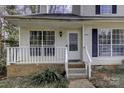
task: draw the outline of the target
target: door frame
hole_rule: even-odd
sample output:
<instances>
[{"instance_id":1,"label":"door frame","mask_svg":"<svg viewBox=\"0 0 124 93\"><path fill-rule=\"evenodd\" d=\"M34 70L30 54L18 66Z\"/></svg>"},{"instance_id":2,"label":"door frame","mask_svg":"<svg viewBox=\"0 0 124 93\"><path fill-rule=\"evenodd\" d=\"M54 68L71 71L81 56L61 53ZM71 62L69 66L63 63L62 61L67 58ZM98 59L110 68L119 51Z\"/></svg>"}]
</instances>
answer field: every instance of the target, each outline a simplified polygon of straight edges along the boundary
<instances>
[{"instance_id":1,"label":"door frame","mask_svg":"<svg viewBox=\"0 0 124 93\"><path fill-rule=\"evenodd\" d=\"M76 30L71 31L71 30L67 32L67 44L68 56L68 60L77 60L81 60L81 43L80 45L81 39L80 32ZM77 52L79 52L79 57L76 59L77 58L73 59L70 59L69 56L69 51L70 53L69 48L69 33L77 33L78 37L78 45L77 43L78 48ZM75 52L76 52L76 51L75 50Z\"/></svg>"}]
</instances>

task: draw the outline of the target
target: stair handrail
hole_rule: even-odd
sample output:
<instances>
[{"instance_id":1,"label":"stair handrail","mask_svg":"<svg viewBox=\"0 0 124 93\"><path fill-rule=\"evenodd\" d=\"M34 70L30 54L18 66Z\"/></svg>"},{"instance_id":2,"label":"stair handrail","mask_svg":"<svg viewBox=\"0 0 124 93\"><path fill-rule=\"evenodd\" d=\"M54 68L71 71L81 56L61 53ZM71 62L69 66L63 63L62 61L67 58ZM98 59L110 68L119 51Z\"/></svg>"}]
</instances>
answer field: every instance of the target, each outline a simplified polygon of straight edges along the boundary
<instances>
[{"instance_id":1,"label":"stair handrail","mask_svg":"<svg viewBox=\"0 0 124 93\"><path fill-rule=\"evenodd\" d=\"M88 61L85 61L85 64L89 66L87 67L88 69L87 70L89 80L91 77L91 73L92 69L91 68L92 58L90 56L89 52L86 45L85 47L84 45L84 47Z\"/></svg>"},{"instance_id":2,"label":"stair handrail","mask_svg":"<svg viewBox=\"0 0 124 93\"><path fill-rule=\"evenodd\" d=\"M66 77L68 80L68 51L66 46L65 48L65 67Z\"/></svg>"}]
</instances>

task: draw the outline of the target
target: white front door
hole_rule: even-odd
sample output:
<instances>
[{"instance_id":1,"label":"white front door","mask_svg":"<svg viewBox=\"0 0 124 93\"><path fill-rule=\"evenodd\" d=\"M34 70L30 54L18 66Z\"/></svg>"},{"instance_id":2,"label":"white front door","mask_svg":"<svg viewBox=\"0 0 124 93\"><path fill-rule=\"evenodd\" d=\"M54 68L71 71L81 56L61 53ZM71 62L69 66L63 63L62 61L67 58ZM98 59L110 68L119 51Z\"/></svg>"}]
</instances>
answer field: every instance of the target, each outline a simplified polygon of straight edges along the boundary
<instances>
[{"instance_id":1,"label":"white front door","mask_svg":"<svg viewBox=\"0 0 124 93\"><path fill-rule=\"evenodd\" d=\"M79 32L75 31L71 32L68 32L68 60L80 60L80 39Z\"/></svg>"}]
</instances>

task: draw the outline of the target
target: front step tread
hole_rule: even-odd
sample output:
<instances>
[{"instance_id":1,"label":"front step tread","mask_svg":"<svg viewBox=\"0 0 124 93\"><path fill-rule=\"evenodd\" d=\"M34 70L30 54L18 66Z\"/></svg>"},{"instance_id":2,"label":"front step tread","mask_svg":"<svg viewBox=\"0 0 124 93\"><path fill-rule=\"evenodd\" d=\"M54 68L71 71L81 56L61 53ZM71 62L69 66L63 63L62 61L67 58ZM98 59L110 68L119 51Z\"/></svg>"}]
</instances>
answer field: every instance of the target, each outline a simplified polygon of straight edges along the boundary
<instances>
[{"instance_id":1,"label":"front step tread","mask_svg":"<svg viewBox=\"0 0 124 93\"><path fill-rule=\"evenodd\" d=\"M68 71L70 73L86 73L86 69L84 68L69 68Z\"/></svg>"},{"instance_id":2,"label":"front step tread","mask_svg":"<svg viewBox=\"0 0 124 93\"><path fill-rule=\"evenodd\" d=\"M67 70L87 70L84 68L70 68Z\"/></svg>"},{"instance_id":3,"label":"front step tread","mask_svg":"<svg viewBox=\"0 0 124 93\"><path fill-rule=\"evenodd\" d=\"M75 73L77 74L69 74L69 78L86 78L88 76L85 74L79 74Z\"/></svg>"}]
</instances>

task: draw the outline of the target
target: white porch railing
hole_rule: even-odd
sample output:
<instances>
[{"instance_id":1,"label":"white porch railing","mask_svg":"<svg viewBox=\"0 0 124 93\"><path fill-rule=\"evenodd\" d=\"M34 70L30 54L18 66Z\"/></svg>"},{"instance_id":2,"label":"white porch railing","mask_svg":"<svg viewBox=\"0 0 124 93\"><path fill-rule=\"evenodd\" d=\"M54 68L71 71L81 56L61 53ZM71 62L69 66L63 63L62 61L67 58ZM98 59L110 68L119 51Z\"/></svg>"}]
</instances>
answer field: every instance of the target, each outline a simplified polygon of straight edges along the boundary
<instances>
[{"instance_id":1,"label":"white porch railing","mask_svg":"<svg viewBox=\"0 0 124 93\"><path fill-rule=\"evenodd\" d=\"M23 64L38 63L63 63L68 60L67 58L67 54L66 56L67 52L66 47L8 47L7 50L7 64L15 63L16 64Z\"/></svg>"},{"instance_id":2,"label":"white porch railing","mask_svg":"<svg viewBox=\"0 0 124 93\"><path fill-rule=\"evenodd\" d=\"M85 60L86 69L88 76L89 80L91 77L91 70L92 72L91 66L92 60L88 51L87 46L84 46L84 49L86 54L87 60Z\"/></svg>"}]
</instances>

